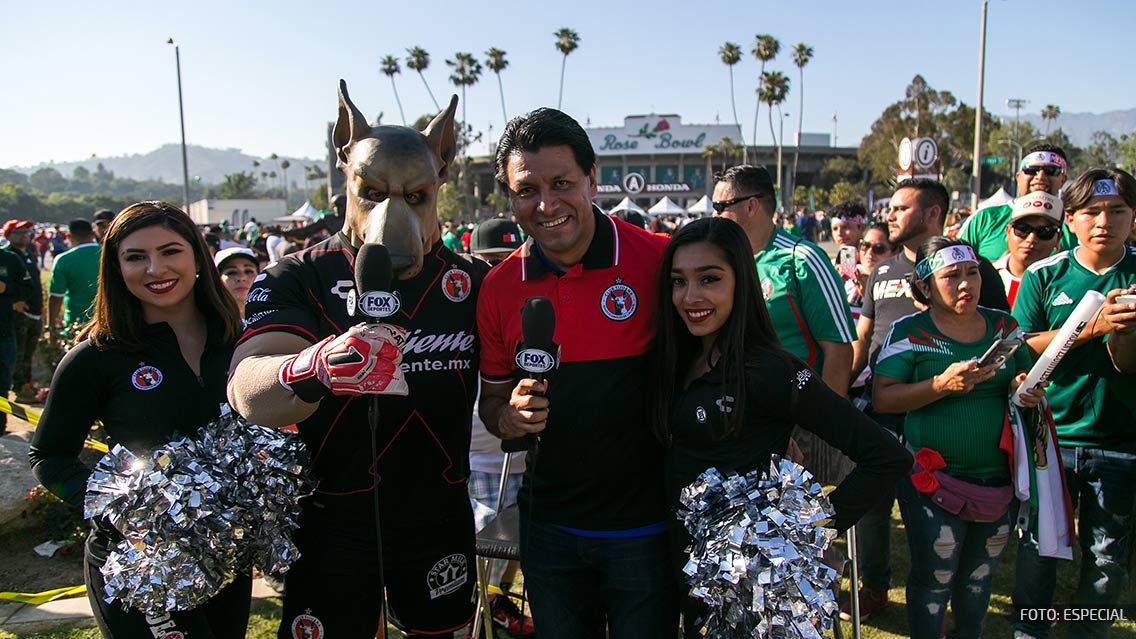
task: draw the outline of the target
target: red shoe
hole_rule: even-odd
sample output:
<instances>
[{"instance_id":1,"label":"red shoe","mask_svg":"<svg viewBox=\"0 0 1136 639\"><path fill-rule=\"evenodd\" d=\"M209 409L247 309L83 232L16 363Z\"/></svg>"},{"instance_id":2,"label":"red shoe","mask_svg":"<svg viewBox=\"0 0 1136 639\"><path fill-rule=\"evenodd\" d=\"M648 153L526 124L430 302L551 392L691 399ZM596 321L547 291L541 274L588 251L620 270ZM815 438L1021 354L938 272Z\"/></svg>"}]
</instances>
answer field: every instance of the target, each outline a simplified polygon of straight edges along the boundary
<instances>
[{"instance_id":1,"label":"red shoe","mask_svg":"<svg viewBox=\"0 0 1136 639\"><path fill-rule=\"evenodd\" d=\"M889 603L887 590L879 590L863 587L859 590L859 614L861 622L865 621L875 612L884 607ZM841 620L848 621L852 621L851 606L851 598L849 598L841 604L839 616Z\"/></svg>"},{"instance_id":2,"label":"red shoe","mask_svg":"<svg viewBox=\"0 0 1136 639\"><path fill-rule=\"evenodd\" d=\"M536 635L532 618L524 615L514 602L508 596L498 595L490 604L490 610L493 621L496 625L515 637L531 637Z\"/></svg>"}]
</instances>

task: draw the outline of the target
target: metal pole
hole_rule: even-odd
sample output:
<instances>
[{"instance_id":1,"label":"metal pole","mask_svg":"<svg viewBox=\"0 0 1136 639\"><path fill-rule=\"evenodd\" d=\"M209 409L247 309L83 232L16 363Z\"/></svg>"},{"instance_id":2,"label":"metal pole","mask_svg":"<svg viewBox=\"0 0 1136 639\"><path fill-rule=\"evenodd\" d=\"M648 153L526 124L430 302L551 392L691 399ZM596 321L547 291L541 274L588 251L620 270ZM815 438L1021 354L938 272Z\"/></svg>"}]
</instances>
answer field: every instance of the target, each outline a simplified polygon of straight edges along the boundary
<instances>
[{"instance_id":1,"label":"metal pole","mask_svg":"<svg viewBox=\"0 0 1136 639\"><path fill-rule=\"evenodd\" d=\"M978 87L975 123L975 132L972 174L971 208L976 209L980 197L981 185L982 139L983 125L982 121L984 81L985 47L988 0L982 0L982 13L980 39Z\"/></svg>"},{"instance_id":2,"label":"metal pole","mask_svg":"<svg viewBox=\"0 0 1136 639\"><path fill-rule=\"evenodd\" d=\"M171 36L166 43L175 45L175 55L177 74L180 127L181 131L181 148L183 171L183 191L184 209L188 215L190 200L186 141L184 121L184 115L182 87L180 68L180 56L179 47Z\"/></svg>"},{"instance_id":3,"label":"metal pole","mask_svg":"<svg viewBox=\"0 0 1136 639\"><path fill-rule=\"evenodd\" d=\"M1014 145L1016 155L1013 169L1015 172L1021 160L1022 148L1020 141L1020 109L1024 107L1028 100L1022 99L1011 98L1006 100L1006 106L1015 110Z\"/></svg>"}]
</instances>

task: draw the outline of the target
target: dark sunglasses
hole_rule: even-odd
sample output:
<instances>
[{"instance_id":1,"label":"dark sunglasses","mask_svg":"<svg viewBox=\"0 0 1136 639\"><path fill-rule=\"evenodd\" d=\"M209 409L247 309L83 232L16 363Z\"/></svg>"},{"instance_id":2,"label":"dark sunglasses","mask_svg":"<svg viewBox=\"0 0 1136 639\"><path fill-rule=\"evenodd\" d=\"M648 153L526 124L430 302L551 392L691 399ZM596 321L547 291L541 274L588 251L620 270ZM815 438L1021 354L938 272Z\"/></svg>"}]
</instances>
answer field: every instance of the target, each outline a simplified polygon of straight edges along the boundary
<instances>
[{"instance_id":1,"label":"dark sunglasses","mask_svg":"<svg viewBox=\"0 0 1136 639\"><path fill-rule=\"evenodd\" d=\"M864 241L860 241L858 245L859 250L862 251L870 249L873 254L878 256L886 253L890 251L890 247L882 244L874 244Z\"/></svg>"},{"instance_id":2,"label":"dark sunglasses","mask_svg":"<svg viewBox=\"0 0 1136 639\"><path fill-rule=\"evenodd\" d=\"M764 194L759 193L738 197L730 200L718 202L710 202L715 212L720 213L724 212L728 208L743 201L750 199L759 199L765 196Z\"/></svg>"},{"instance_id":3,"label":"dark sunglasses","mask_svg":"<svg viewBox=\"0 0 1136 639\"><path fill-rule=\"evenodd\" d=\"M1029 166L1021 169L1021 172L1027 175L1034 176L1041 172L1050 177L1054 177L1062 174L1064 172L1060 167L1052 165L1036 165L1034 166Z\"/></svg>"},{"instance_id":4,"label":"dark sunglasses","mask_svg":"<svg viewBox=\"0 0 1136 639\"><path fill-rule=\"evenodd\" d=\"M1034 226L1021 222L1016 222L1011 225L1011 230L1018 238L1025 239L1032 233L1036 234L1039 239L1044 241L1052 239L1059 232L1059 227L1052 225Z\"/></svg>"}]
</instances>

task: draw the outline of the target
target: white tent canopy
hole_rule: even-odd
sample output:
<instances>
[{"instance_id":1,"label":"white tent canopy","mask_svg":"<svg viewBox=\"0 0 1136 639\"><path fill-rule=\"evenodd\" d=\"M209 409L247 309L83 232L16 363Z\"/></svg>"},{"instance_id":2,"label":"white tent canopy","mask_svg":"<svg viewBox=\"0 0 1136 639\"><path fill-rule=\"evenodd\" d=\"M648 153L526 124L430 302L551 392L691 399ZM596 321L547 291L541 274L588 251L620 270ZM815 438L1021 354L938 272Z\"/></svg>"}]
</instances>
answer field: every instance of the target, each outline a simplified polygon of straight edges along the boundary
<instances>
[{"instance_id":1,"label":"white tent canopy","mask_svg":"<svg viewBox=\"0 0 1136 639\"><path fill-rule=\"evenodd\" d=\"M1013 198L1005 189L1000 187L998 191L990 197L984 200L980 201L977 205L976 211L985 208L1004 205L1012 202Z\"/></svg>"},{"instance_id":2,"label":"white tent canopy","mask_svg":"<svg viewBox=\"0 0 1136 639\"><path fill-rule=\"evenodd\" d=\"M649 208L648 212L655 215L679 215L684 214L688 211L677 204L668 197L664 198Z\"/></svg>"},{"instance_id":3,"label":"white tent canopy","mask_svg":"<svg viewBox=\"0 0 1136 639\"><path fill-rule=\"evenodd\" d=\"M319 212L309 201L305 201L303 205L296 209L291 215L294 216L301 216L310 220L314 219L318 216Z\"/></svg>"},{"instance_id":4,"label":"white tent canopy","mask_svg":"<svg viewBox=\"0 0 1136 639\"><path fill-rule=\"evenodd\" d=\"M629 197L625 197L614 207L608 212L615 213L621 211L629 211L643 214L646 212L642 208L633 202Z\"/></svg>"},{"instance_id":5,"label":"white tent canopy","mask_svg":"<svg viewBox=\"0 0 1136 639\"><path fill-rule=\"evenodd\" d=\"M695 203L686 209L687 212L705 215L710 215L713 211L711 200L709 196L705 195Z\"/></svg>"}]
</instances>

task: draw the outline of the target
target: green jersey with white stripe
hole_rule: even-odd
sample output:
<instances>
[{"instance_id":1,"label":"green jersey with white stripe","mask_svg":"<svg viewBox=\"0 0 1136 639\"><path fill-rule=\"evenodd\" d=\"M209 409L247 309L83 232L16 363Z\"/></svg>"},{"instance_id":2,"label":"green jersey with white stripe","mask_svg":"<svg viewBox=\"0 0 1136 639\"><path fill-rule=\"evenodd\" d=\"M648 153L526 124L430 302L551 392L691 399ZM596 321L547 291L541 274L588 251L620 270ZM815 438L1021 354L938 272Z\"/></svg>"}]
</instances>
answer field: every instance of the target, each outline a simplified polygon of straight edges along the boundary
<instances>
[{"instance_id":1,"label":"green jersey with white stripe","mask_svg":"<svg viewBox=\"0 0 1136 639\"><path fill-rule=\"evenodd\" d=\"M776 228L765 248L755 255L758 280L776 332L784 348L803 360L814 370L820 372L823 365L823 354L818 346L819 341L850 343L856 339L854 326L841 281L826 253L814 244Z\"/></svg>"},{"instance_id":2,"label":"green jersey with white stripe","mask_svg":"<svg viewBox=\"0 0 1136 639\"><path fill-rule=\"evenodd\" d=\"M1060 445L1105 448L1132 443L1136 438L1136 375L1119 373L1113 365L1104 339L1096 339L1071 349L1059 363L1050 377L1047 392ZM1084 294L1090 290L1106 293L1111 289L1133 287L1136 283L1136 249L1126 248L1124 256L1103 274L1097 274L1076 260L1077 249L1061 252L1031 265L1023 276L1012 313L1026 333L1060 329Z\"/></svg>"}]
</instances>

